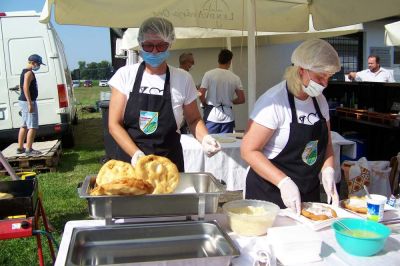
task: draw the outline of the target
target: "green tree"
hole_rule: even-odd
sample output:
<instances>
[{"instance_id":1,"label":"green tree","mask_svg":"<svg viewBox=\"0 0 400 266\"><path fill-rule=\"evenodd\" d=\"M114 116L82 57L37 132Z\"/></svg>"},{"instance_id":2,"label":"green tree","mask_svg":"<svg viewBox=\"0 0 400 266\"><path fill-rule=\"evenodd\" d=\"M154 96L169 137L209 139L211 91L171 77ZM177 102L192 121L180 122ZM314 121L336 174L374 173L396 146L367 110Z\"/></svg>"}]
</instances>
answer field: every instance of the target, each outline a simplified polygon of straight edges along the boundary
<instances>
[{"instance_id":1,"label":"green tree","mask_svg":"<svg viewBox=\"0 0 400 266\"><path fill-rule=\"evenodd\" d=\"M94 62L87 64L87 69L89 77L89 79L98 79L98 64Z\"/></svg>"},{"instance_id":2,"label":"green tree","mask_svg":"<svg viewBox=\"0 0 400 266\"><path fill-rule=\"evenodd\" d=\"M74 79L78 79L76 76L80 76L79 80L80 79L91 80L95 79L93 80L107 79L111 77L112 69L111 63L107 61L101 61L100 63L92 62L87 64L85 61L79 61L78 63L79 69L75 69L72 73L73 73Z\"/></svg>"},{"instance_id":3,"label":"green tree","mask_svg":"<svg viewBox=\"0 0 400 266\"><path fill-rule=\"evenodd\" d=\"M106 79L110 78L111 70L111 66L110 62L106 61L100 61L102 62L98 63L98 79Z\"/></svg>"}]
</instances>

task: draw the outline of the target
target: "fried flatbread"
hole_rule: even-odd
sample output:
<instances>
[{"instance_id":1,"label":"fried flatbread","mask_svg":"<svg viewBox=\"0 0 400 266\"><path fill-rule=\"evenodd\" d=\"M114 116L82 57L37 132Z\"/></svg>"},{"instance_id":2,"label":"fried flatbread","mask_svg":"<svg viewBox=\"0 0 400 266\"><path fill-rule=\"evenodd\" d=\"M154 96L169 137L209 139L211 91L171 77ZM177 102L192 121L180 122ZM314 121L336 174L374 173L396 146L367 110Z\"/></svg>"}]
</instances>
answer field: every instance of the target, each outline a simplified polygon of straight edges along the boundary
<instances>
[{"instance_id":1,"label":"fried flatbread","mask_svg":"<svg viewBox=\"0 0 400 266\"><path fill-rule=\"evenodd\" d=\"M144 180L150 183L154 186L153 194L165 194L172 193L178 185L179 179L179 172L175 164L165 157L153 155L146 155L148 156L141 157L136 164L135 169L135 174L137 178Z\"/></svg>"},{"instance_id":2,"label":"fried flatbread","mask_svg":"<svg viewBox=\"0 0 400 266\"><path fill-rule=\"evenodd\" d=\"M122 179L128 179L135 178L135 170L131 164L122 161L114 160L110 160L104 164L101 168L97 176L96 180L96 184L99 186L116 181Z\"/></svg>"},{"instance_id":3,"label":"fried flatbread","mask_svg":"<svg viewBox=\"0 0 400 266\"><path fill-rule=\"evenodd\" d=\"M301 214L306 217L312 220L317 221L325 220L338 217L335 211L335 210L321 203L311 202L303 202L302 205Z\"/></svg>"},{"instance_id":4,"label":"fried flatbread","mask_svg":"<svg viewBox=\"0 0 400 266\"><path fill-rule=\"evenodd\" d=\"M367 205L366 198L364 197L351 196L350 198L343 201L343 206L344 208L358 213L365 214L367 213Z\"/></svg>"},{"instance_id":5,"label":"fried flatbread","mask_svg":"<svg viewBox=\"0 0 400 266\"><path fill-rule=\"evenodd\" d=\"M0 192L0 199L9 199L14 197L12 194L3 192Z\"/></svg>"},{"instance_id":6,"label":"fried flatbread","mask_svg":"<svg viewBox=\"0 0 400 266\"><path fill-rule=\"evenodd\" d=\"M124 178L126 179L121 179L108 183L101 185L96 186L95 188L91 190L90 195L94 196L109 195L136 195L151 194L155 188L151 184L143 180L132 178L128 178L130 179Z\"/></svg>"}]
</instances>

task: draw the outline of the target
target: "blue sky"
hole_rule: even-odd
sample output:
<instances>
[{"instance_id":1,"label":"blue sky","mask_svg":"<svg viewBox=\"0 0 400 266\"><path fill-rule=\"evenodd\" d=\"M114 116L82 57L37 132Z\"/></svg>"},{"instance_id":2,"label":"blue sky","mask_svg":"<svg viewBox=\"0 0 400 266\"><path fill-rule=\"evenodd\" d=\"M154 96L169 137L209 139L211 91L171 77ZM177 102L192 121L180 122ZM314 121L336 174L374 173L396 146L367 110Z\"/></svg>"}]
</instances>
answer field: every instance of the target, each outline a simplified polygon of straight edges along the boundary
<instances>
[{"instance_id":1,"label":"blue sky","mask_svg":"<svg viewBox=\"0 0 400 266\"><path fill-rule=\"evenodd\" d=\"M58 25L52 17L52 23L63 42L69 66L71 70L78 67L78 61L86 61L86 63L95 62L99 62L103 60L111 61L111 53L109 32L109 28L99 27L92 27L69 25ZM29 10L33 10L41 13L45 0L0 0L0 12L22 11Z\"/></svg>"}]
</instances>

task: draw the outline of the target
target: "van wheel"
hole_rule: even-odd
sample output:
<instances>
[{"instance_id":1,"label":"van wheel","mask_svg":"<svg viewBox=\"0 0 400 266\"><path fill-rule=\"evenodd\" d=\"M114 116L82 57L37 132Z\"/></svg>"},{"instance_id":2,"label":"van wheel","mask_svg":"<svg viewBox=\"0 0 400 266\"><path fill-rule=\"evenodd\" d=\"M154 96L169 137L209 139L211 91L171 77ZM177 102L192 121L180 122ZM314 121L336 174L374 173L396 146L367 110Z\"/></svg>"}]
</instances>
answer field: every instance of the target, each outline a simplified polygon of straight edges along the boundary
<instances>
[{"instance_id":1,"label":"van wheel","mask_svg":"<svg viewBox=\"0 0 400 266\"><path fill-rule=\"evenodd\" d=\"M73 125L77 125L78 123L78 115L76 110L75 113L75 114L71 122L72 122Z\"/></svg>"},{"instance_id":2,"label":"van wheel","mask_svg":"<svg viewBox=\"0 0 400 266\"><path fill-rule=\"evenodd\" d=\"M64 136L63 134L61 141L62 139L62 147L65 148L72 148L74 145L75 144L74 135L72 127L71 127L69 131Z\"/></svg>"}]
</instances>

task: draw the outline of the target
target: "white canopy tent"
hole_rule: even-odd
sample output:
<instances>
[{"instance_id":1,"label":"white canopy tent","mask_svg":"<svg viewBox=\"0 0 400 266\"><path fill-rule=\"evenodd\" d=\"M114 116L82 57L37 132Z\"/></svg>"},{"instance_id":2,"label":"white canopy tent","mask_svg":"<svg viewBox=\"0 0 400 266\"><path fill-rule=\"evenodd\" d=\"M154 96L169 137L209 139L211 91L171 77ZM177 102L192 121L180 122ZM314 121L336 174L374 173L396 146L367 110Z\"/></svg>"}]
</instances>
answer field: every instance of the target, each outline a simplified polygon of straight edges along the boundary
<instances>
[{"instance_id":1,"label":"white canopy tent","mask_svg":"<svg viewBox=\"0 0 400 266\"><path fill-rule=\"evenodd\" d=\"M398 0L311 0L199 0L148 0L144 1L120 0L46 0L41 17L43 23L49 22L51 14L51 8L54 7L54 15L56 23L65 24L76 24L90 26L99 26L121 28L139 27L146 18L153 16L159 16L167 18L177 27L195 27L236 30L248 30L248 35L248 107L251 111L255 101L256 76L255 61L255 31L290 32L303 32L309 29L309 16L311 15L314 28L320 30L355 24L400 14L400 6Z\"/></svg>"},{"instance_id":2,"label":"white canopy tent","mask_svg":"<svg viewBox=\"0 0 400 266\"><path fill-rule=\"evenodd\" d=\"M176 27L175 30L176 39L171 48L175 50L197 48L224 47L228 47L228 48L247 45L247 31L228 30L193 27ZM318 31L311 27L309 31L303 32L255 32L257 45L276 44L292 42L303 40L310 38L324 38L344 35L358 32L363 30L362 24L357 24L353 25ZM119 48L127 50L138 49L137 34L138 36L138 28L128 28L124 33L121 43Z\"/></svg>"},{"instance_id":3,"label":"white canopy tent","mask_svg":"<svg viewBox=\"0 0 400 266\"><path fill-rule=\"evenodd\" d=\"M396 22L388 24L385 25L385 44L388 46L400 46L400 21Z\"/></svg>"}]
</instances>

